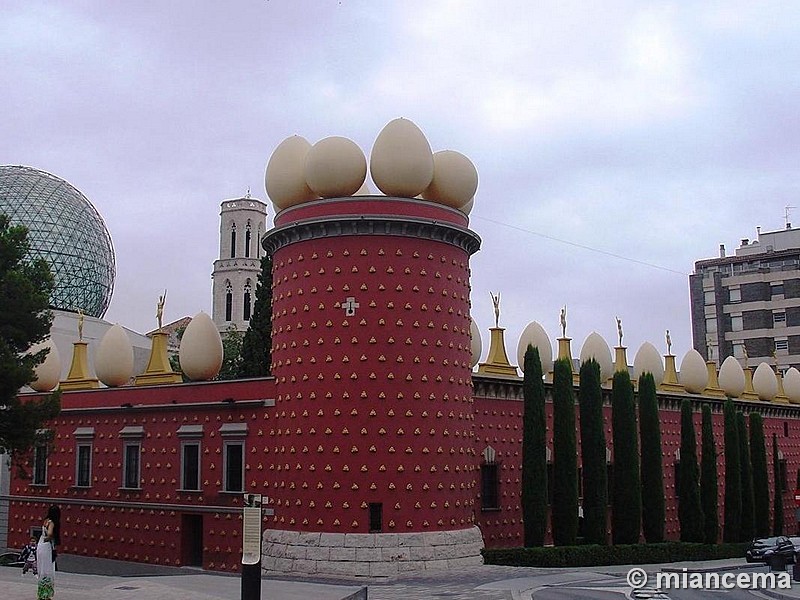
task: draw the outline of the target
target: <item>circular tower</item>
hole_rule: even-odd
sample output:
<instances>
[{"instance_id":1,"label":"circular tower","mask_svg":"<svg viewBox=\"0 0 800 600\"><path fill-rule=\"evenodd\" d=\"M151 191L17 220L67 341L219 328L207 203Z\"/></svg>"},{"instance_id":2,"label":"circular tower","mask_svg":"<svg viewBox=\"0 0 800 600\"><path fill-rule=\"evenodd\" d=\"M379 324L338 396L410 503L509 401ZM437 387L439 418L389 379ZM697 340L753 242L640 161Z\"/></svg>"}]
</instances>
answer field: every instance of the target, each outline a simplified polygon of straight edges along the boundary
<instances>
[{"instance_id":1,"label":"circular tower","mask_svg":"<svg viewBox=\"0 0 800 600\"><path fill-rule=\"evenodd\" d=\"M259 242L266 229L267 208L265 204L259 200L249 197L249 192L246 197L228 200L221 203L220 222L220 250L219 259L215 260L212 276L213 284L212 321L222 333L231 327L243 332L248 329L254 301L258 277L261 269L260 262L263 252Z\"/></svg>"},{"instance_id":2,"label":"circular tower","mask_svg":"<svg viewBox=\"0 0 800 600\"><path fill-rule=\"evenodd\" d=\"M272 369L277 385L267 494L275 506L264 555L267 569L388 576L399 571L480 563L481 535L474 523L476 472L473 445L469 258L481 245L462 211L429 202L403 198L362 196L306 202L279 212L262 245L273 257L273 306Z\"/></svg>"}]
</instances>

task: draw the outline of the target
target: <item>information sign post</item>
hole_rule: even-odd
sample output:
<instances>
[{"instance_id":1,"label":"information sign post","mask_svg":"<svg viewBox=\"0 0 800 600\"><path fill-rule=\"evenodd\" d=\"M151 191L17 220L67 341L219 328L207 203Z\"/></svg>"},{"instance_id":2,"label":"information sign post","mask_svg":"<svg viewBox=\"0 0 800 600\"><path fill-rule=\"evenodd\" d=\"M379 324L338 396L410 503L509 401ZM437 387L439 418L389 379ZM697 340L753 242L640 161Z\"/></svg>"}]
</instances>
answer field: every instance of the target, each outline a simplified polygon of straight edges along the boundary
<instances>
[{"instance_id":1,"label":"information sign post","mask_svg":"<svg viewBox=\"0 0 800 600\"><path fill-rule=\"evenodd\" d=\"M261 600L261 551L262 529L262 494L244 494L242 545L241 600Z\"/></svg>"}]
</instances>

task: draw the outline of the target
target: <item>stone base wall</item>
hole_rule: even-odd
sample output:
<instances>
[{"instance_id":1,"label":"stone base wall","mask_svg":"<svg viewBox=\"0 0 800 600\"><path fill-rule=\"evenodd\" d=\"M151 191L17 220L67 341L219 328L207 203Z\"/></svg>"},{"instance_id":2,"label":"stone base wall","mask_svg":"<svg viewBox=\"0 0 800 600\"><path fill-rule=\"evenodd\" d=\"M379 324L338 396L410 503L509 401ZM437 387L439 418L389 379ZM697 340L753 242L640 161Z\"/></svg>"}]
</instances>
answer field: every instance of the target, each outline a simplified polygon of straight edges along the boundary
<instances>
[{"instance_id":1,"label":"stone base wall","mask_svg":"<svg viewBox=\"0 0 800 600\"><path fill-rule=\"evenodd\" d=\"M355 577L389 577L402 573L445 569L483 564L481 550L484 546L482 536L478 526L466 529L440 532L359 534L355 533L308 533L280 530L265 530L263 537L262 569L269 574L313 574Z\"/></svg>"}]
</instances>

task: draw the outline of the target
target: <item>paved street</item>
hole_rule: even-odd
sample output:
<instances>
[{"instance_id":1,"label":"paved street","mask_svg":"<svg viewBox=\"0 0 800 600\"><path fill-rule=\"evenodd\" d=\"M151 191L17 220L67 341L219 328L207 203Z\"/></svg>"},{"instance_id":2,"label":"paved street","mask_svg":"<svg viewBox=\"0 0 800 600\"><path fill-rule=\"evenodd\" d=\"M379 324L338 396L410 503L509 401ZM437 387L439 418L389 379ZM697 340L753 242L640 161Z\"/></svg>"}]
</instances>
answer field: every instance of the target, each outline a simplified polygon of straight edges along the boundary
<instances>
[{"instance_id":1,"label":"paved street","mask_svg":"<svg viewBox=\"0 0 800 600\"><path fill-rule=\"evenodd\" d=\"M731 600L762 600L769 596L781 599L800 598L800 586L792 590L766 593L746 591L657 590L651 585L637 591L632 590L626 581L627 566L572 569L548 569L505 567L485 565L481 567L398 577L385 580L328 580L301 578L282 579L265 578L262 583L262 599L267 600L359 600L366 597L363 590L366 585L368 600L560 600L576 598L603 600L699 600L718 600L720 592ZM63 570L57 574L56 595L57 600L82 600L93 597L111 600L238 600L240 596L240 579L236 576L214 574L198 570L162 567L70 556L60 557ZM0 597L4 600L30 600L35 597L36 579L30 575L23 577L19 568L0 568ZM650 574L669 568L678 570L682 568L737 572L742 568L752 573L753 567L735 560L645 566Z\"/></svg>"}]
</instances>

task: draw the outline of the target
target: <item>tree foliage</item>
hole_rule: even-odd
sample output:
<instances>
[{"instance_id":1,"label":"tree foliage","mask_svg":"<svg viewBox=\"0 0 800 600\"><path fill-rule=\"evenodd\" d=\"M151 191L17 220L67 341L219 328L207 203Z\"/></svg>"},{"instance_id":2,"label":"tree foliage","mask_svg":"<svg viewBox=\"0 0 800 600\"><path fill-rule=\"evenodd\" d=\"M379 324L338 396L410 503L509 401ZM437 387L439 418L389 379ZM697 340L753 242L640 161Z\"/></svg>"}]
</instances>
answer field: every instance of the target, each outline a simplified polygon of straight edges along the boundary
<instances>
[{"instance_id":1,"label":"tree foliage","mask_svg":"<svg viewBox=\"0 0 800 600\"><path fill-rule=\"evenodd\" d=\"M219 373L216 378L218 380L230 380L239 378L240 368L242 357L241 355L243 335L235 326L231 326L222 334L223 354L223 362Z\"/></svg>"},{"instance_id":2,"label":"tree foliage","mask_svg":"<svg viewBox=\"0 0 800 600\"><path fill-rule=\"evenodd\" d=\"M710 406L704 405L702 409L702 449L700 483L700 493L704 524L704 542L708 544L716 544L719 537L718 490L718 481L716 444L714 439L712 414Z\"/></svg>"},{"instance_id":3,"label":"tree foliage","mask_svg":"<svg viewBox=\"0 0 800 600\"><path fill-rule=\"evenodd\" d=\"M638 544L641 527L641 488L635 407L633 389L627 370L614 373L612 388L612 433L614 458L612 492L612 536L614 544Z\"/></svg>"},{"instance_id":4,"label":"tree foliage","mask_svg":"<svg viewBox=\"0 0 800 600\"><path fill-rule=\"evenodd\" d=\"M763 425L763 417L758 412L751 412L749 416L749 427L750 451L752 467L754 519L754 537L765 537L769 535L770 523L769 505L770 501L765 440Z\"/></svg>"},{"instance_id":5,"label":"tree foliage","mask_svg":"<svg viewBox=\"0 0 800 600\"><path fill-rule=\"evenodd\" d=\"M681 542L702 542L704 538L704 522L700 499L699 476L696 447L696 439L692 406L690 400L684 399L681 405L681 438L679 471L680 485L680 491L678 501Z\"/></svg>"},{"instance_id":6,"label":"tree foliage","mask_svg":"<svg viewBox=\"0 0 800 600\"><path fill-rule=\"evenodd\" d=\"M742 499L742 512L740 530L740 542L750 541L754 536L754 504L753 477L750 452L746 422L743 412L738 411L736 416L737 418L737 431L739 439L740 457L740 464Z\"/></svg>"},{"instance_id":7,"label":"tree foliage","mask_svg":"<svg viewBox=\"0 0 800 600\"><path fill-rule=\"evenodd\" d=\"M783 489L780 470L780 458L777 439L777 434L773 433L772 439L773 455L774 492L773 501L773 535L782 535L784 526L783 493Z\"/></svg>"},{"instance_id":8,"label":"tree foliage","mask_svg":"<svg viewBox=\"0 0 800 600\"><path fill-rule=\"evenodd\" d=\"M641 374L638 382L639 398L639 423L641 451L642 527L645 540L649 543L664 542L665 504L663 477L662 448L659 415L655 381L651 372Z\"/></svg>"},{"instance_id":9,"label":"tree foliage","mask_svg":"<svg viewBox=\"0 0 800 600\"><path fill-rule=\"evenodd\" d=\"M602 410L603 406L600 367L596 360L592 359L583 363L580 368L579 402L583 490L584 539L588 544L607 544L607 518L608 490L606 460L606 444Z\"/></svg>"},{"instance_id":10,"label":"tree foliage","mask_svg":"<svg viewBox=\"0 0 800 600\"><path fill-rule=\"evenodd\" d=\"M523 421L522 500L524 531L524 543L526 547L540 546L544 544L547 522L547 486L545 394L543 380L543 371L538 349L529 345L525 352L523 385L524 407Z\"/></svg>"},{"instance_id":11,"label":"tree foliage","mask_svg":"<svg viewBox=\"0 0 800 600\"><path fill-rule=\"evenodd\" d=\"M552 523L553 540L555 545L572 545L576 543L578 523L577 451L576 442L575 405L574 401L571 365L569 359L559 359L554 364L553 387L553 467L554 473L553 486Z\"/></svg>"},{"instance_id":12,"label":"tree foliage","mask_svg":"<svg viewBox=\"0 0 800 600\"><path fill-rule=\"evenodd\" d=\"M272 255L265 255L261 260L261 268L255 293L255 301L248 329L244 335L241 350L240 377L263 377L271 374L272 303Z\"/></svg>"},{"instance_id":13,"label":"tree foliage","mask_svg":"<svg viewBox=\"0 0 800 600\"><path fill-rule=\"evenodd\" d=\"M0 447L9 453L16 463L36 442L37 430L41 429L46 421L55 417L60 409L59 394L20 399L19 390L35 379L35 368L46 358L46 351L27 353L32 346L45 340L49 333L53 317L49 307L49 299L53 286L53 279L48 266L43 260L29 260L27 256L30 248L25 226L11 226L8 216L0 214L0 373Z\"/></svg>"},{"instance_id":14,"label":"tree foliage","mask_svg":"<svg viewBox=\"0 0 800 600\"><path fill-rule=\"evenodd\" d=\"M740 541L742 495L741 490L741 477L740 454L736 413L732 400L728 399L724 406L724 445L725 467L725 492L723 542L736 542Z\"/></svg>"}]
</instances>

